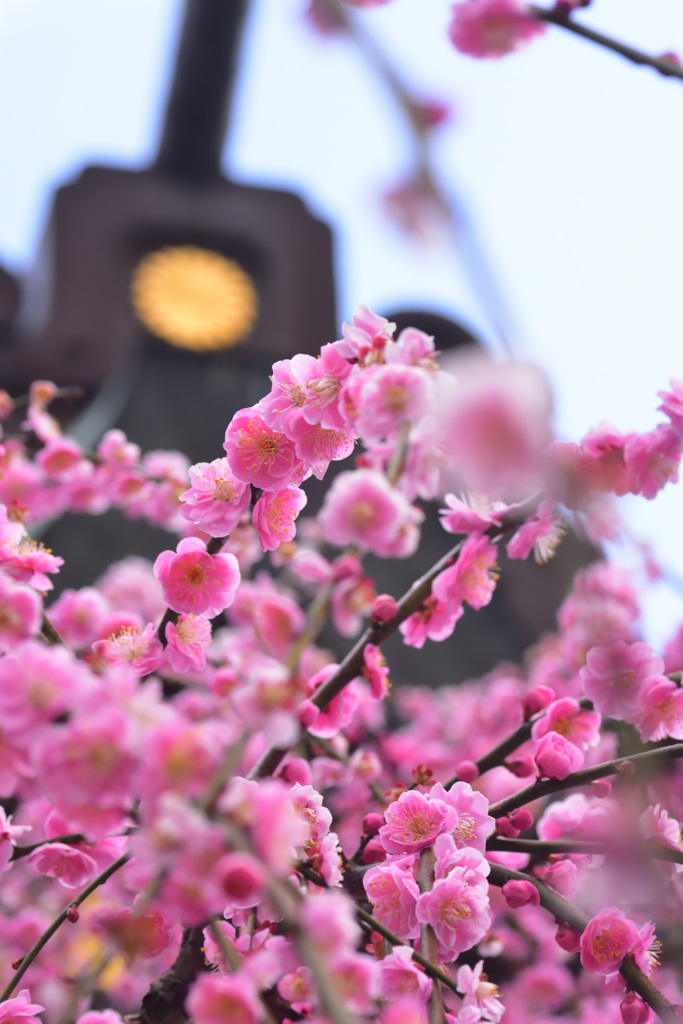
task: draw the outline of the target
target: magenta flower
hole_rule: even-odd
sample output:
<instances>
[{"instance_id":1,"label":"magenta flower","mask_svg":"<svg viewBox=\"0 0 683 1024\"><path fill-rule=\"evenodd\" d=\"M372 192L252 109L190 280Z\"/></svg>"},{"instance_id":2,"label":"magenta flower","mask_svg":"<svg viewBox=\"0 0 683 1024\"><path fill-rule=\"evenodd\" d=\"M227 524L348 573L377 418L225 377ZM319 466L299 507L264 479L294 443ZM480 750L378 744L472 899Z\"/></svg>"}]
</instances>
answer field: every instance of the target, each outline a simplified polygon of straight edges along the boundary
<instances>
[{"instance_id":1,"label":"magenta flower","mask_svg":"<svg viewBox=\"0 0 683 1024\"><path fill-rule=\"evenodd\" d=\"M464 997L463 1007L476 1007L484 1015L484 1019L495 1022L499 1022L504 1012L504 1007L498 998L499 992L497 986L489 982L487 976L483 971L483 961L481 959L473 969L466 965L459 968L457 974L457 984L458 990Z\"/></svg>"},{"instance_id":2,"label":"magenta flower","mask_svg":"<svg viewBox=\"0 0 683 1024\"><path fill-rule=\"evenodd\" d=\"M417 997L423 1004L430 998L433 982L424 972L423 968L412 959L412 950L409 946L393 947L391 952L380 961L380 996L386 1000L393 1000L399 997L412 995Z\"/></svg>"},{"instance_id":3,"label":"magenta flower","mask_svg":"<svg viewBox=\"0 0 683 1024\"><path fill-rule=\"evenodd\" d=\"M531 881L510 879L503 885L501 890L507 905L513 909L518 909L527 905L538 906L540 903L540 896L537 888Z\"/></svg>"},{"instance_id":4,"label":"magenta flower","mask_svg":"<svg viewBox=\"0 0 683 1024\"><path fill-rule=\"evenodd\" d=\"M241 578L237 560L232 553L211 555L207 552L205 544L197 538L189 537L180 541L177 547L177 554L169 550L162 552L154 562L154 572L162 586L166 604L175 611L203 615L212 618L231 605Z\"/></svg>"},{"instance_id":5,"label":"magenta flower","mask_svg":"<svg viewBox=\"0 0 683 1024\"><path fill-rule=\"evenodd\" d=\"M30 587L17 584L0 572L0 651L9 651L22 640L36 634L40 628L42 613L42 602L37 593Z\"/></svg>"},{"instance_id":6,"label":"magenta flower","mask_svg":"<svg viewBox=\"0 0 683 1024\"><path fill-rule=\"evenodd\" d=\"M30 994L28 989L21 989L17 997L3 1001L0 1005L0 1024L43 1024L35 1014L45 1010L44 1006L30 1003Z\"/></svg>"},{"instance_id":7,"label":"magenta flower","mask_svg":"<svg viewBox=\"0 0 683 1024\"><path fill-rule=\"evenodd\" d=\"M181 673L191 671L201 671L206 666L206 657L204 649L210 643L212 631L211 623L206 617L190 613L180 615L177 623L167 622L165 629L165 636L167 641L166 654L171 668L174 672Z\"/></svg>"},{"instance_id":8,"label":"magenta flower","mask_svg":"<svg viewBox=\"0 0 683 1024\"><path fill-rule=\"evenodd\" d=\"M163 648L153 624L149 623L143 628L136 626L124 626L108 638L92 644L93 653L108 664L128 664L137 676L144 676L156 670L163 658Z\"/></svg>"},{"instance_id":9,"label":"magenta flower","mask_svg":"<svg viewBox=\"0 0 683 1024\"><path fill-rule=\"evenodd\" d=\"M436 880L431 891L422 893L418 900L416 913L419 921L431 925L436 935L439 958L447 962L454 960L458 954L473 947L486 933L491 925L487 887L474 885L464 877L464 869L455 868L446 878Z\"/></svg>"},{"instance_id":10,"label":"magenta flower","mask_svg":"<svg viewBox=\"0 0 683 1024\"><path fill-rule=\"evenodd\" d=\"M255 504L252 515L252 523L257 532L260 546L263 551L275 551L281 543L293 540L296 533L295 522L299 513L307 503L307 497L304 491L299 488L287 488L277 491L265 491Z\"/></svg>"},{"instance_id":11,"label":"magenta flower","mask_svg":"<svg viewBox=\"0 0 683 1024\"><path fill-rule=\"evenodd\" d=\"M537 741L535 759L541 774L550 778L563 780L572 772L580 768L584 760L582 751L573 743L557 732L548 732Z\"/></svg>"},{"instance_id":12,"label":"magenta flower","mask_svg":"<svg viewBox=\"0 0 683 1024\"><path fill-rule=\"evenodd\" d=\"M417 938L420 930L416 915L416 908L419 895L419 888L410 868L413 861L413 857L405 857L388 864L379 864L370 868L363 877L363 885L377 919L406 941Z\"/></svg>"},{"instance_id":13,"label":"magenta flower","mask_svg":"<svg viewBox=\"0 0 683 1024\"><path fill-rule=\"evenodd\" d=\"M297 457L294 444L284 433L267 426L256 408L246 408L236 413L227 428L223 447L226 451L228 463L235 477L242 482L267 490L280 490L300 481L304 474L303 465Z\"/></svg>"},{"instance_id":14,"label":"magenta flower","mask_svg":"<svg viewBox=\"0 0 683 1024\"><path fill-rule=\"evenodd\" d=\"M600 733L601 715L597 712L583 709L578 702L572 698L566 697L552 702L548 707L545 715L535 722L532 728L532 738L537 741L550 732L558 733L580 749L585 750L598 744L600 739Z\"/></svg>"},{"instance_id":15,"label":"magenta flower","mask_svg":"<svg viewBox=\"0 0 683 1024\"><path fill-rule=\"evenodd\" d=\"M403 496L393 488L383 474L370 469L362 469L342 473L336 478L326 496L319 520L326 539L340 546L355 544L380 556L386 557L397 556L396 546L402 532L413 520L411 507Z\"/></svg>"},{"instance_id":16,"label":"magenta flower","mask_svg":"<svg viewBox=\"0 0 683 1024\"><path fill-rule=\"evenodd\" d=\"M430 791L430 799L439 799L450 805L456 811L457 821L451 833L457 849L471 847L483 854L485 850L486 839L495 829L495 819L488 814L489 803L484 794L474 791L468 783L460 780L447 791L439 782Z\"/></svg>"},{"instance_id":17,"label":"magenta flower","mask_svg":"<svg viewBox=\"0 0 683 1024\"><path fill-rule=\"evenodd\" d=\"M626 918L622 911L615 907L609 907L593 917L586 927L581 938L581 963L585 969L606 975L618 970L624 958L634 947L638 939L638 930L634 922Z\"/></svg>"},{"instance_id":18,"label":"magenta flower","mask_svg":"<svg viewBox=\"0 0 683 1024\"><path fill-rule=\"evenodd\" d=\"M523 48L530 40L544 32L545 26L531 15L527 5L518 0L466 0L453 6L453 19L448 31L449 36L455 47L462 53L479 58L497 58Z\"/></svg>"},{"instance_id":19,"label":"magenta flower","mask_svg":"<svg viewBox=\"0 0 683 1024\"><path fill-rule=\"evenodd\" d=\"M441 800L429 798L415 790L403 792L399 798L388 806L385 812L385 824L379 831L379 836L385 849L390 853L415 853L433 845L439 835L451 833L457 822L457 815L453 808Z\"/></svg>"},{"instance_id":20,"label":"magenta flower","mask_svg":"<svg viewBox=\"0 0 683 1024\"><path fill-rule=\"evenodd\" d=\"M207 533L214 537L224 537L229 535L249 508L251 497L250 489L247 484L236 478L230 469L227 459L221 458L208 463L202 462L190 467L191 488L181 494L180 499L183 504L180 509L181 515Z\"/></svg>"},{"instance_id":21,"label":"magenta flower","mask_svg":"<svg viewBox=\"0 0 683 1024\"><path fill-rule=\"evenodd\" d=\"M654 654L650 646L645 642L629 643L619 640L607 647L594 647L588 652L585 667L581 669L580 676L586 697L593 701L596 709L604 715L632 723L636 721L642 711L641 691L643 684L648 677L662 674L664 666L662 659Z\"/></svg>"},{"instance_id":22,"label":"magenta flower","mask_svg":"<svg viewBox=\"0 0 683 1024\"><path fill-rule=\"evenodd\" d=\"M496 560L497 549L484 534L476 534L469 537L463 546L456 563L439 574L433 584L432 593L436 598L445 602L452 612L457 614L464 601L479 610L490 602L498 576Z\"/></svg>"},{"instance_id":23,"label":"magenta flower","mask_svg":"<svg viewBox=\"0 0 683 1024\"><path fill-rule=\"evenodd\" d=\"M253 980L247 978L243 971L235 975L217 975L202 973L194 983L185 1002L185 1009L196 1024L259 1024L263 1017Z\"/></svg>"},{"instance_id":24,"label":"magenta flower","mask_svg":"<svg viewBox=\"0 0 683 1024\"><path fill-rule=\"evenodd\" d=\"M683 740L683 690L666 676L655 675L646 679L640 690L641 710L635 722L642 739L646 742L660 740L668 737Z\"/></svg>"}]
</instances>

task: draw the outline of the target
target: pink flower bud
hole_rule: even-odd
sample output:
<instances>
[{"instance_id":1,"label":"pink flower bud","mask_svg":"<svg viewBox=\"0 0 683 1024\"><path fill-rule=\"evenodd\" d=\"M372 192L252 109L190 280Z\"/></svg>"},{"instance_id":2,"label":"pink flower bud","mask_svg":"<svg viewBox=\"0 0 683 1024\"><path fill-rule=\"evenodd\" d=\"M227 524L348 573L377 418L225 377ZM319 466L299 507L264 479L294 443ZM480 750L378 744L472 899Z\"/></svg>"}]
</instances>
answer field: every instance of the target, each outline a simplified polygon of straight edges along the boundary
<instances>
[{"instance_id":1,"label":"pink flower bud","mask_svg":"<svg viewBox=\"0 0 683 1024\"><path fill-rule=\"evenodd\" d=\"M536 762L541 773L551 779L564 780L573 772L580 768L584 759L582 751L574 744L557 732L552 731L547 733L537 741Z\"/></svg>"},{"instance_id":2,"label":"pink flower bud","mask_svg":"<svg viewBox=\"0 0 683 1024\"><path fill-rule=\"evenodd\" d=\"M572 954L578 952L581 942L581 933L576 930L571 928L563 922L558 922L558 929L555 938L558 945L567 952Z\"/></svg>"},{"instance_id":3,"label":"pink flower bud","mask_svg":"<svg viewBox=\"0 0 683 1024\"><path fill-rule=\"evenodd\" d=\"M307 729L316 723L320 715L320 709L309 700L303 700L297 708L296 713L299 720L303 727Z\"/></svg>"},{"instance_id":4,"label":"pink flower bud","mask_svg":"<svg viewBox=\"0 0 683 1024\"><path fill-rule=\"evenodd\" d=\"M513 826L521 832L531 828L534 822L533 814L526 808L517 808L511 812L508 819L512 822Z\"/></svg>"},{"instance_id":5,"label":"pink flower bud","mask_svg":"<svg viewBox=\"0 0 683 1024\"><path fill-rule=\"evenodd\" d=\"M362 826L364 835L373 836L378 834L379 830L384 824L384 819L382 815L374 812L371 812L364 817Z\"/></svg>"},{"instance_id":6,"label":"pink flower bud","mask_svg":"<svg viewBox=\"0 0 683 1024\"><path fill-rule=\"evenodd\" d=\"M395 599L389 594L380 594L375 599L372 606L370 617L372 622L386 622L393 618L398 612L398 605Z\"/></svg>"},{"instance_id":7,"label":"pink flower bud","mask_svg":"<svg viewBox=\"0 0 683 1024\"><path fill-rule=\"evenodd\" d=\"M509 838L516 838L519 834L519 829L515 828L510 818L504 816L497 819L496 830L499 835Z\"/></svg>"},{"instance_id":8,"label":"pink flower bud","mask_svg":"<svg viewBox=\"0 0 683 1024\"><path fill-rule=\"evenodd\" d=\"M502 886L502 893L509 907L516 909L529 905L536 906L540 904L540 898L538 890L531 882L523 880L510 880Z\"/></svg>"},{"instance_id":9,"label":"pink flower bud","mask_svg":"<svg viewBox=\"0 0 683 1024\"><path fill-rule=\"evenodd\" d=\"M310 767L307 761L302 758L294 758L284 766L281 775L289 782L293 784L297 782L303 786L312 784L312 776Z\"/></svg>"},{"instance_id":10,"label":"pink flower bud","mask_svg":"<svg viewBox=\"0 0 683 1024\"><path fill-rule=\"evenodd\" d=\"M74 924L78 922L80 916L78 908L76 905L71 905L66 909L65 914L66 918L70 923Z\"/></svg>"},{"instance_id":11,"label":"pink flower bud","mask_svg":"<svg viewBox=\"0 0 683 1024\"><path fill-rule=\"evenodd\" d=\"M458 764L456 771L459 780L470 784L478 778L480 773L476 764L473 761L465 760Z\"/></svg>"},{"instance_id":12,"label":"pink flower bud","mask_svg":"<svg viewBox=\"0 0 683 1024\"><path fill-rule=\"evenodd\" d=\"M520 778L525 778L530 776L534 776L538 774L537 766L533 758L529 756L525 756L517 759L509 760L504 761L505 766L511 773Z\"/></svg>"},{"instance_id":13,"label":"pink flower bud","mask_svg":"<svg viewBox=\"0 0 683 1024\"><path fill-rule=\"evenodd\" d=\"M617 773L620 777L629 778L635 773L635 767L632 761L628 760L625 760L618 765L617 769Z\"/></svg>"},{"instance_id":14,"label":"pink flower bud","mask_svg":"<svg viewBox=\"0 0 683 1024\"><path fill-rule=\"evenodd\" d=\"M237 852L227 854L219 860L216 869L221 886L233 909L246 909L256 905L260 900L265 881L265 873L260 864L250 854Z\"/></svg>"},{"instance_id":15,"label":"pink flower bud","mask_svg":"<svg viewBox=\"0 0 683 1024\"><path fill-rule=\"evenodd\" d=\"M544 709L554 700L556 695L554 690L550 687L541 685L534 688L525 694L522 701L525 720L529 720L533 715Z\"/></svg>"},{"instance_id":16,"label":"pink flower bud","mask_svg":"<svg viewBox=\"0 0 683 1024\"><path fill-rule=\"evenodd\" d=\"M375 839L371 839L365 848L361 857L362 862L366 864L373 864L383 862L386 858L386 852L381 843Z\"/></svg>"},{"instance_id":17,"label":"pink flower bud","mask_svg":"<svg viewBox=\"0 0 683 1024\"><path fill-rule=\"evenodd\" d=\"M651 1008L634 992L629 992L621 1003L620 1008L622 1019L625 1024L650 1024L653 1020L653 1014Z\"/></svg>"},{"instance_id":18,"label":"pink flower bud","mask_svg":"<svg viewBox=\"0 0 683 1024\"><path fill-rule=\"evenodd\" d=\"M590 785L593 796L600 799L606 798L611 794L612 788L611 782L607 779L596 779L591 782Z\"/></svg>"}]
</instances>

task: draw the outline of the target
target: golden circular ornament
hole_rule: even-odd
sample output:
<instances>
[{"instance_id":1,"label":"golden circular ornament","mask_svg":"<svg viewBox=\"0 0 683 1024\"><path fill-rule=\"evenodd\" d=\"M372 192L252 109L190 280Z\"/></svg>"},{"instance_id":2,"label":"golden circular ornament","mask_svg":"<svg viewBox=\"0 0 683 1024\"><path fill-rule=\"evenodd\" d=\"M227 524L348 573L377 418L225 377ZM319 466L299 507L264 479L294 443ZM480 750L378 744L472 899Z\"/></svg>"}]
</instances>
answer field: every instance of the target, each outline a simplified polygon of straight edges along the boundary
<instances>
[{"instance_id":1,"label":"golden circular ornament","mask_svg":"<svg viewBox=\"0 0 683 1024\"><path fill-rule=\"evenodd\" d=\"M216 252L193 246L175 246L158 250L145 256L134 272L132 287L132 299L136 315L150 332L175 346L199 352L214 351L231 347L245 338L255 322L258 308L258 297L253 281L238 264Z\"/></svg>"}]
</instances>

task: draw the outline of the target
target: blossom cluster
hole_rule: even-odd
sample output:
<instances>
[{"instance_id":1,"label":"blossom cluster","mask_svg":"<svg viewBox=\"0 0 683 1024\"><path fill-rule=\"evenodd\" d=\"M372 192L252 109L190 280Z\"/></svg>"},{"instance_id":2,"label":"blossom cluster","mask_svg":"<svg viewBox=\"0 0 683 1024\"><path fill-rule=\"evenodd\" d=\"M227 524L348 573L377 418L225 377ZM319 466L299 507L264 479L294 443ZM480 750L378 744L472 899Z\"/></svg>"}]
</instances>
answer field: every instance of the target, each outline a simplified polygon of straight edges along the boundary
<instances>
[{"instance_id":1,"label":"blossom cluster","mask_svg":"<svg viewBox=\"0 0 683 1024\"><path fill-rule=\"evenodd\" d=\"M199 1024L300 1020L425 1024L436 999L448 1024L641 1021L682 999L672 968L659 965L655 926L670 930L683 892L679 760L683 726L683 628L659 655L639 636L637 592L625 571L599 561L579 574L558 613L556 633L538 642L522 667L505 666L460 687L391 689L380 645L396 630L411 647L448 639L461 619L492 601L503 541L511 558L549 559L572 521L597 539L608 535L604 503L628 492L651 498L676 476L683 445L683 384L661 394L666 421L647 434L625 434L603 424L574 446L552 439L549 388L536 368L471 357L449 368L437 361L434 339L361 309L317 358L301 355L274 364L270 391L256 406L238 411L225 429L225 457L192 466L172 452L145 459L123 436L110 432L94 454L78 450L46 411L57 392L45 381L32 388L23 429L32 447L12 436L0 441L0 864L4 875L0 944L0 1021L74 1018L81 1024L116 1024L187 960L189 943L200 941L205 965L184 984L184 1011ZM32 522L68 509L102 512L103 504L81 501L83 479L100 482L108 505L130 474L145 484L124 510L164 524L177 538L152 564L133 557L113 566L94 585L49 596L62 559L31 541ZM404 595L377 594L363 556L405 557L419 547L422 501L440 502L445 557ZM357 451L355 467L336 475L317 518L300 521L307 479ZM315 642L326 614L342 638L362 636L350 653L336 656ZM36 956L31 950L44 932L52 936ZM7 417L16 404L7 397L0 404Z\"/></svg>"}]
</instances>

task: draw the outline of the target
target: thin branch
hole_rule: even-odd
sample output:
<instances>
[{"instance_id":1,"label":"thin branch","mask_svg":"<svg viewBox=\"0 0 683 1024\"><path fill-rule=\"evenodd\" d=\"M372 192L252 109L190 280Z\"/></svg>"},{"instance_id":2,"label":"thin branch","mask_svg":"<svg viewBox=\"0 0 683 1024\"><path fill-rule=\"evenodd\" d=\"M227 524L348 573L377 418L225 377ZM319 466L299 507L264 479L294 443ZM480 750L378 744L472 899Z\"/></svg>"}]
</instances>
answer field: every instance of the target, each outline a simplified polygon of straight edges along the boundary
<instances>
[{"instance_id":1,"label":"thin branch","mask_svg":"<svg viewBox=\"0 0 683 1024\"><path fill-rule=\"evenodd\" d=\"M552 24L613 52L638 65L650 67L662 75L668 77L683 80L683 69L672 60L664 56L654 57L640 50L597 31L587 27L556 11L530 4L530 9L537 20Z\"/></svg>"},{"instance_id":2,"label":"thin branch","mask_svg":"<svg viewBox=\"0 0 683 1024\"><path fill-rule=\"evenodd\" d=\"M615 759L572 773L565 780L551 779L538 781L507 798L489 806L489 813L496 818L506 815L511 811L541 797L588 784L595 780L616 774L621 765L631 763L636 773L660 762L683 757L683 743L664 745L641 753Z\"/></svg>"},{"instance_id":3,"label":"thin branch","mask_svg":"<svg viewBox=\"0 0 683 1024\"><path fill-rule=\"evenodd\" d=\"M418 609L430 595L433 582L439 574L454 563L466 541L461 540L419 579L412 586L402 597L398 603L398 611L393 618L385 622L371 623L336 670L316 692L312 698L312 703L323 711L363 669L365 647L369 644L380 646L398 629L399 625ZM501 526L491 526L486 535L493 537L502 536L518 528L537 507L542 497L537 494L503 519ZM289 749L273 746L265 752L249 774L250 779L262 778L272 774L277 768Z\"/></svg>"},{"instance_id":4,"label":"thin branch","mask_svg":"<svg viewBox=\"0 0 683 1024\"><path fill-rule=\"evenodd\" d=\"M29 951L21 960L20 964L0 996L0 1004L8 999L25 973L52 936L67 919L67 910L73 906L78 906L88 898L97 888L103 884L130 859L130 854L125 854L120 857L99 874L77 896L70 900L68 906L55 918Z\"/></svg>"},{"instance_id":5,"label":"thin branch","mask_svg":"<svg viewBox=\"0 0 683 1024\"><path fill-rule=\"evenodd\" d=\"M487 842L487 850L511 852L521 852L536 856L548 857L552 855L564 853L577 853L593 856L626 852L631 856L636 852L640 852L649 857L673 863L683 864L683 851L644 841L635 852L632 846L609 841L568 839L544 840L491 836Z\"/></svg>"},{"instance_id":6,"label":"thin branch","mask_svg":"<svg viewBox=\"0 0 683 1024\"><path fill-rule=\"evenodd\" d=\"M492 863L489 883L501 887L511 879L529 882L535 886L538 891L541 905L557 919L567 924L576 931L583 932L590 919L588 914L530 875ZM628 986L645 1000L665 1024L676 1024L676 1008L659 990L628 955L619 969Z\"/></svg>"},{"instance_id":7,"label":"thin branch","mask_svg":"<svg viewBox=\"0 0 683 1024\"><path fill-rule=\"evenodd\" d=\"M12 855L10 859L12 863L27 856L37 849L44 846L54 843L73 844L86 842L86 837L80 833L72 833L59 836L37 842L30 845L14 847Z\"/></svg>"}]
</instances>

